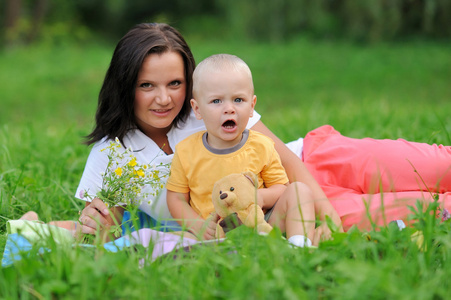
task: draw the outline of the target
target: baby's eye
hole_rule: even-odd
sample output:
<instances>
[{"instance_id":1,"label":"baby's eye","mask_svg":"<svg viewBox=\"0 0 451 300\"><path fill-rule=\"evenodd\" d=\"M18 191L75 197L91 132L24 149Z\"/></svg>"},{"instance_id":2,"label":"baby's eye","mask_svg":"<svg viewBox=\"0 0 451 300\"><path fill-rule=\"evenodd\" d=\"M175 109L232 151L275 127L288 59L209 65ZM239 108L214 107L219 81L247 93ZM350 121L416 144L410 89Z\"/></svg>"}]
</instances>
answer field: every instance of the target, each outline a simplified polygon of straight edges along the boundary
<instances>
[{"instance_id":1,"label":"baby's eye","mask_svg":"<svg viewBox=\"0 0 451 300\"><path fill-rule=\"evenodd\" d=\"M214 99L213 101L212 99L212 103L217 104L218 104L222 101L218 99Z\"/></svg>"},{"instance_id":2,"label":"baby's eye","mask_svg":"<svg viewBox=\"0 0 451 300\"><path fill-rule=\"evenodd\" d=\"M241 98L237 98L233 101L239 103L245 101Z\"/></svg>"}]
</instances>

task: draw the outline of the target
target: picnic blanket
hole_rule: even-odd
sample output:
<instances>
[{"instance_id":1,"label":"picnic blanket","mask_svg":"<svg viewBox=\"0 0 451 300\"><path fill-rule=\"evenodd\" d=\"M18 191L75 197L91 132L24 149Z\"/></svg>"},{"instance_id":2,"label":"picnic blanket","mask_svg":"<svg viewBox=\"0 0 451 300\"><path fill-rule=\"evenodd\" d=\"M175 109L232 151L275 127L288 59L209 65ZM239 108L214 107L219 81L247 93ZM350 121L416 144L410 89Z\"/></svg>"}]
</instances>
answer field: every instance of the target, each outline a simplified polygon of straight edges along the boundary
<instances>
[{"instance_id":1,"label":"picnic blanket","mask_svg":"<svg viewBox=\"0 0 451 300\"><path fill-rule=\"evenodd\" d=\"M21 260L23 256L28 254L34 245L50 238L57 244L66 244L87 247L94 247L93 245L76 243L70 231L65 229L35 221L15 220L7 221L7 239L2 258L2 267L6 267L11 265L16 261ZM180 233L163 232L148 228L143 228L128 234L114 241L108 242L102 245L108 251L113 252L117 252L129 247L140 244L146 248L153 246L150 259L153 260L174 250L200 244L216 242L220 242L223 240L207 241L199 241L189 237L185 237ZM49 250L44 245L38 249L38 253L42 254Z\"/></svg>"}]
</instances>

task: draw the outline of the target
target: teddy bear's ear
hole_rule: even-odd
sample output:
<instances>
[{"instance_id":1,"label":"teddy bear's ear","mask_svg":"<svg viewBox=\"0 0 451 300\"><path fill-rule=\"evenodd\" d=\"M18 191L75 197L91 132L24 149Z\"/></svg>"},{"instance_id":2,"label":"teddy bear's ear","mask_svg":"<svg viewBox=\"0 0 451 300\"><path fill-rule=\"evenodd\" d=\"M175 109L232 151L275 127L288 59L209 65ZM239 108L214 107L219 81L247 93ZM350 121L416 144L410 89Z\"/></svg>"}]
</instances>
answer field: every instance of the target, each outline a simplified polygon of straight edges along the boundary
<instances>
[{"instance_id":1,"label":"teddy bear's ear","mask_svg":"<svg viewBox=\"0 0 451 300\"><path fill-rule=\"evenodd\" d=\"M251 182L254 187L256 182L257 178L256 180L256 175L253 173L249 171L244 172L242 174Z\"/></svg>"}]
</instances>

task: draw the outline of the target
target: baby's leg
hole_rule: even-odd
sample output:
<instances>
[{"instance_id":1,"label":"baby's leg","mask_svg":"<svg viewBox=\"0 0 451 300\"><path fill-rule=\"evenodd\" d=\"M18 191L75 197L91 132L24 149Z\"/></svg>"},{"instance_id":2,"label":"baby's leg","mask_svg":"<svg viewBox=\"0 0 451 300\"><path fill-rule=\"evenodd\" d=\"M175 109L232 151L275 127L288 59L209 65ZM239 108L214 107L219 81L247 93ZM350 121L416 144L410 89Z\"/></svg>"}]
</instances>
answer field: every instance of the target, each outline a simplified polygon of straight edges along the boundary
<instances>
[{"instance_id":1,"label":"baby's leg","mask_svg":"<svg viewBox=\"0 0 451 300\"><path fill-rule=\"evenodd\" d=\"M287 238L297 235L301 235L307 237L311 240L313 239L315 226L315 221L314 202L311 191L304 183L296 182L289 185L277 202L271 215L268 221L270 224L280 228L282 232L286 232Z\"/></svg>"}]
</instances>

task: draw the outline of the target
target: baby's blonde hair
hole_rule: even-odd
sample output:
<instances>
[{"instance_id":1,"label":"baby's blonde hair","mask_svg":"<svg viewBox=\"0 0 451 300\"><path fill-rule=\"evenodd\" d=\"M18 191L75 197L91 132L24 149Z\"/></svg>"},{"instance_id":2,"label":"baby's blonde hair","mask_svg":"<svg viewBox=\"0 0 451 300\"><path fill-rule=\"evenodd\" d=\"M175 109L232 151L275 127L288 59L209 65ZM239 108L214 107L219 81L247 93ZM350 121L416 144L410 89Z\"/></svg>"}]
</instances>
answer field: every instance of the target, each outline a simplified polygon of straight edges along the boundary
<instances>
[{"instance_id":1,"label":"baby's blonde hair","mask_svg":"<svg viewBox=\"0 0 451 300\"><path fill-rule=\"evenodd\" d=\"M249 77L252 90L254 90L251 70L248 66L242 59L237 56L229 54L216 54L206 58L199 63L196 67L193 73L193 96L197 98L197 93L199 89L200 78L206 70L211 71L224 71L222 70L230 71L234 71L245 72Z\"/></svg>"}]
</instances>

